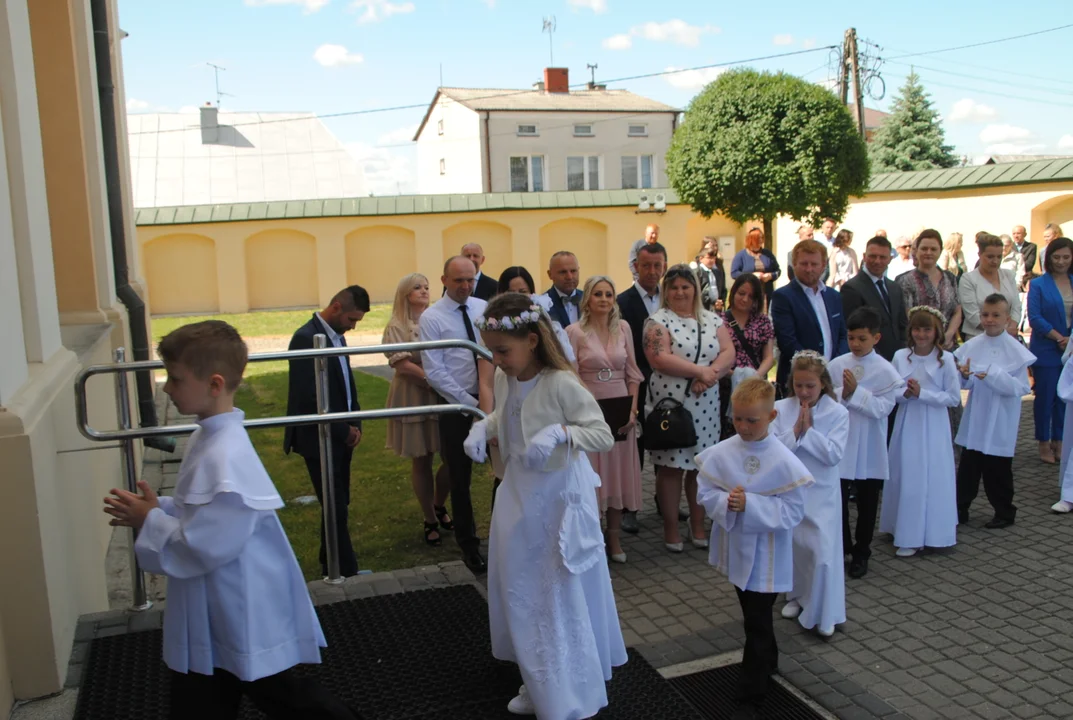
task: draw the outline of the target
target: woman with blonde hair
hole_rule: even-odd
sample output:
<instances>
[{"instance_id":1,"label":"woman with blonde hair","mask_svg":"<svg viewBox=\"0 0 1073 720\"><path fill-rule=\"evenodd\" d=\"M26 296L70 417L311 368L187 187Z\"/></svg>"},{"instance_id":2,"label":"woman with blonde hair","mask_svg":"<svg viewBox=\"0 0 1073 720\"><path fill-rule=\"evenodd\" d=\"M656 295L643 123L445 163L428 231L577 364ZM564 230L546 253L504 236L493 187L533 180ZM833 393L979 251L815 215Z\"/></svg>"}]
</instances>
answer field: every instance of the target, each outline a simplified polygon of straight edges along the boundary
<instances>
[{"instance_id":1,"label":"woman with blonde hair","mask_svg":"<svg viewBox=\"0 0 1073 720\"><path fill-rule=\"evenodd\" d=\"M598 497L607 522L606 543L608 555L613 562L624 563L627 559L619 538L623 512L638 512L641 508L642 482L636 437L639 387L644 378L637 364L630 326L621 317L617 302L615 285L609 277L599 275L587 279L579 308L579 321L569 326L566 332L577 360L578 373L583 383L598 401L616 399L621 403L629 400L629 415L623 425L616 419L610 427L617 441L609 452L589 452L590 463L601 479Z\"/></svg>"},{"instance_id":2,"label":"woman with blonde hair","mask_svg":"<svg viewBox=\"0 0 1073 720\"><path fill-rule=\"evenodd\" d=\"M829 269L828 286L839 291L845 283L859 272L859 263L857 255L851 246L853 235L852 231L842 228L838 232L832 241L832 250L829 261Z\"/></svg>"},{"instance_id":3,"label":"woman with blonde hair","mask_svg":"<svg viewBox=\"0 0 1073 720\"><path fill-rule=\"evenodd\" d=\"M411 479L414 492L424 516L424 537L427 544L438 547L443 538L440 530L451 531L454 526L445 505L450 489L450 481L446 465L442 465L433 477L434 455L440 447L436 416L422 415L388 419L386 446L402 458L411 458ZM413 273L401 279L396 290L391 317L383 333L383 344L419 342L418 320L429 305L429 282L423 274ZM406 351L385 354L394 372L386 404L388 408L436 405L440 400L428 383L419 351Z\"/></svg>"},{"instance_id":4,"label":"woman with blonde hair","mask_svg":"<svg viewBox=\"0 0 1073 720\"><path fill-rule=\"evenodd\" d=\"M942 270L949 272L954 275L955 279L959 279L968 270L963 251L963 234L956 232L952 232L947 236L947 240L944 244L942 253L939 258L938 267Z\"/></svg>"}]
</instances>

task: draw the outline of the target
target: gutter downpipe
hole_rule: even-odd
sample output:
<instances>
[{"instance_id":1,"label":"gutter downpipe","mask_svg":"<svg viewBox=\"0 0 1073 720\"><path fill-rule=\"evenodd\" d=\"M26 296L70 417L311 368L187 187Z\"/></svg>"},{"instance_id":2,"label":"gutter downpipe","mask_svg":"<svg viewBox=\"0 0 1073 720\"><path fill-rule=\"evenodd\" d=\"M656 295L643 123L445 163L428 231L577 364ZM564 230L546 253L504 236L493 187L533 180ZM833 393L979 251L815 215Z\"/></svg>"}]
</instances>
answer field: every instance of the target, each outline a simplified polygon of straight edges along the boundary
<instances>
[{"instance_id":1,"label":"gutter downpipe","mask_svg":"<svg viewBox=\"0 0 1073 720\"><path fill-rule=\"evenodd\" d=\"M115 105L115 88L113 83L110 45L111 37L108 25L108 0L90 0L99 102L112 255L116 294L127 310L133 360L138 361L150 360L145 303L130 284L127 250L124 205L121 186ZM153 381L149 370L136 372L136 390L141 428L159 426L155 405ZM145 438L145 446L173 453L176 446L175 437Z\"/></svg>"},{"instance_id":2,"label":"gutter downpipe","mask_svg":"<svg viewBox=\"0 0 1073 720\"><path fill-rule=\"evenodd\" d=\"M490 132L489 128L490 122L490 112L485 110L484 117L484 134L485 154L484 193L492 193L491 182L491 176L492 170L490 164Z\"/></svg>"}]
</instances>

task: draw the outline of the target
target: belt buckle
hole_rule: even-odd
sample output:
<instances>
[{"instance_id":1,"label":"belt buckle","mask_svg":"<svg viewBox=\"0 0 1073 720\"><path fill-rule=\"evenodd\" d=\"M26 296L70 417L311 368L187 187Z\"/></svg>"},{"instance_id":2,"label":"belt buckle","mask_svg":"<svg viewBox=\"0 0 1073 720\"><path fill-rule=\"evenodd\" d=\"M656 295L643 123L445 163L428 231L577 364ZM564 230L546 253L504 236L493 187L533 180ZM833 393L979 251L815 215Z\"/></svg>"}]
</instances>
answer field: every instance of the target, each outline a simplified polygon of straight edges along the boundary
<instances>
[{"instance_id":1,"label":"belt buckle","mask_svg":"<svg viewBox=\"0 0 1073 720\"><path fill-rule=\"evenodd\" d=\"M613 370L609 368L605 368L598 371L597 376L598 381L607 382L611 380L613 376Z\"/></svg>"}]
</instances>

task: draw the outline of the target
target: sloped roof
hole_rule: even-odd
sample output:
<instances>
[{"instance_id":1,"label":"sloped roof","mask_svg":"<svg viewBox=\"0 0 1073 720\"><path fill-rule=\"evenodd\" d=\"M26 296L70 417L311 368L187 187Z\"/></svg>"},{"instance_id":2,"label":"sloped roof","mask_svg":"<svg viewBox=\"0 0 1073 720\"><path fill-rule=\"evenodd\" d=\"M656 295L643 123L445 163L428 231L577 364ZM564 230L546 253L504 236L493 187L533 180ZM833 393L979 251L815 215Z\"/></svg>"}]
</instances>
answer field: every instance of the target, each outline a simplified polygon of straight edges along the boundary
<instances>
[{"instance_id":1,"label":"sloped roof","mask_svg":"<svg viewBox=\"0 0 1073 720\"><path fill-rule=\"evenodd\" d=\"M441 97L453 100L474 111L572 112L678 113L680 109L619 89L587 90L572 90L567 93L551 93L540 90L451 88L441 87L437 91L424 116L413 139L418 139L433 109Z\"/></svg>"},{"instance_id":2,"label":"sloped roof","mask_svg":"<svg viewBox=\"0 0 1073 720\"><path fill-rule=\"evenodd\" d=\"M182 113L129 114L127 118L134 207L189 206L208 204L267 202L317 198L352 197L366 194L365 178L361 168L335 136L312 113L267 113L219 112L216 142L203 143L199 115Z\"/></svg>"},{"instance_id":3,"label":"sloped roof","mask_svg":"<svg viewBox=\"0 0 1073 720\"><path fill-rule=\"evenodd\" d=\"M1001 154L997 155L990 155L984 163L989 165L1025 161L1032 161L1067 158L1073 158L1073 155L1063 154L1010 154L1006 155Z\"/></svg>"},{"instance_id":4,"label":"sloped roof","mask_svg":"<svg viewBox=\"0 0 1073 720\"><path fill-rule=\"evenodd\" d=\"M868 193L878 193L928 191L945 191L985 187L1062 181L1073 182L1073 157L935 170L885 173L875 175L871 178Z\"/></svg>"}]
</instances>

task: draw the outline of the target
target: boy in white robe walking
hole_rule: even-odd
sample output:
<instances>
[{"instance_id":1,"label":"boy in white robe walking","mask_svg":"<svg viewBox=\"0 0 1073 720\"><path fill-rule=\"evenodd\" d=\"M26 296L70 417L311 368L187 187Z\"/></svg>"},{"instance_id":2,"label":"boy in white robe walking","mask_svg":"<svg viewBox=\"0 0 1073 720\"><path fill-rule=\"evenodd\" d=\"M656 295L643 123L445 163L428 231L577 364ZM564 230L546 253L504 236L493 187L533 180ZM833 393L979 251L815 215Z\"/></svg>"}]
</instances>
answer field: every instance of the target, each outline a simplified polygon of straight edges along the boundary
<instances>
[{"instance_id":1,"label":"boy in white robe walking","mask_svg":"<svg viewBox=\"0 0 1073 720\"><path fill-rule=\"evenodd\" d=\"M1065 514L1073 511L1073 469L1069 461L1070 453L1073 448L1073 422L1065 424L1061 456L1059 477L1060 481L1060 500L1050 507L1053 512ZM1057 391L1060 399L1066 403L1066 409L1067 417L1073 418L1073 360L1073 346L1067 346L1064 356L1064 366L1060 376Z\"/></svg>"},{"instance_id":2,"label":"boy in white robe walking","mask_svg":"<svg viewBox=\"0 0 1073 720\"><path fill-rule=\"evenodd\" d=\"M698 501L713 521L709 562L735 585L742 611L746 638L738 694L740 703L734 718L756 718L770 685L770 676L778 669L778 652L771 613L778 593L793 590L792 534L804 516L805 490L815 482L802 462L768 431L775 416L774 389L769 381L755 376L742 382L732 394L732 418L737 435L697 454L698 480Z\"/></svg>"},{"instance_id":3,"label":"boy in white robe walking","mask_svg":"<svg viewBox=\"0 0 1073 720\"><path fill-rule=\"evenodd\" d=\"M320 649L326 642L293 551L275 511L284 505L243 427L244 414L232 404L247 361L247 347L235 329L222 321L207 321L181 327L162 339L158 351L169 374L164 389L182 415L196 415L199 428L191 437L179 471L174 497L157 497L145 481L137 483L142 495L114 489L104 502L112 524L136 529L135 553L144 570L169 577L164 624L164 662L171 669L169 715L172 720L237 718L243 694L270 718L353 719L357 716L316 682L293 673L295 664L320 662Z\"/></svg>"},{"instance_id":4,"label":"boy in white robe walking","mask_svg":"<svg viewBox=\"0 0 1073 720\"><path fill-rule=\"evenodd\" d=\"M852 578L861 578L867 573L883 482L889 478L887 437L888 418L895 406L896 396L904 391L905 383L891 364L873 349L880 338L881 319L877 311L867 306L861 306L847 319L847 337L851 352L832 360L829 370L837 397L850 413L850 434L840 465L842 485L843 550L851 555L848 574ZM852 482L856 487L857 522L855 536L850 535L848 500Z\"/></svg>"},{"instance_id":5,"label":"boy in white robe walking","mask_svg":"<svg viewBox=\"0 0 1073 720\"><path fill-rule=\"evenodd\" d=\"M1009 302L1002 294L988 295L980 309L981 325L985 331L954 351L963 387L971 392L954 442L964 447L957 472L957 502L959 523L968 523L970 505L977 496L981 477L988 500L994 510L994 517L983 526L989 529L1001 529L1014 525L1017 508L1013 504L1014 492L1012 466L1021 414L1021 398L1030 392L1027 369L1037 358L1006 331L1009 315Z\"/></svg>"}]
</instances>

